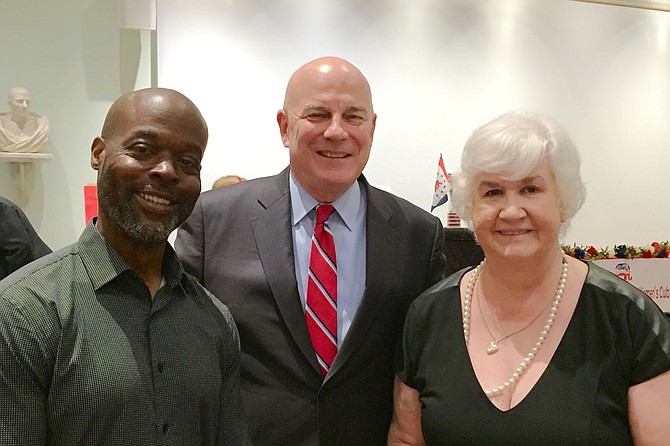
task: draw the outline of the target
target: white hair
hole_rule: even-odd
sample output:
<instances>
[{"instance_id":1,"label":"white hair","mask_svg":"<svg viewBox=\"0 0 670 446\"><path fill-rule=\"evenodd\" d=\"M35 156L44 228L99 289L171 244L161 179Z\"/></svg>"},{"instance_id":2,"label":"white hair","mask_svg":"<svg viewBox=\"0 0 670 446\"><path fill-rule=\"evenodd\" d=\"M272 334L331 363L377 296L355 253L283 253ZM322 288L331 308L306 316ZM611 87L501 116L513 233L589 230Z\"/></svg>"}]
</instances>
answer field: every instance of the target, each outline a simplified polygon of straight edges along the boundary
<instances>
[{"instance_id":1,"label":"white hair","mask_svg":"<svg viewBox=\"0 0 670 446\"><path fill-rule=\"evenodd\" d=\"M570 221L585 202L586 190L580 175L580 155L564 128L556 121L536 113L509 112L495 118L476 129L465 143L461 160L461 171L453 175L452 197L454 211L471 226L475 183L476 177L482 173L496 173L505 175L506 180L519 180L529 175L545 156L549 159L559 192L559 208L565 221L561 227L561 235L566 232Z\"/></svg>"}]
</instances>

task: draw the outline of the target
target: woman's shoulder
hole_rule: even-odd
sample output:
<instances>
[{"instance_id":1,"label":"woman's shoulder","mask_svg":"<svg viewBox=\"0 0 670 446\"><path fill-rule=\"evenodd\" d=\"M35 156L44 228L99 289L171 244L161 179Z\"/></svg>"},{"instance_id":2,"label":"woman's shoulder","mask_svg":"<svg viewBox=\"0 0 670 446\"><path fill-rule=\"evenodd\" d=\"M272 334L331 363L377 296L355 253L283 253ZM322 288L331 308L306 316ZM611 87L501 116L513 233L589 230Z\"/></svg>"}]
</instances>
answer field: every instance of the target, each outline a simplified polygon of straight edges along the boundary
<instances>
[{"instance_id":1,"label":"woman's shoulder","mask_svg":"<svg viewBox=\"0 0 670 446\"><path fill-rule=\"evenodd\" d=\"M649 311L653 313L657 312L663 315L662 311L658 307L648 295L643 291L605 269L597 265L592 262L588 262L588 271L584 286L586 291L590 291L591 294L597 294L609 300L607 302L617 306L622 305L626 306L632 304L636 307L645 312Z\"/></svg>"},{"instance_id":2,"label":"woman's shoulder","mask_svg":"<svg viewBox=\"0 0 670 446\"><path fill-rule=\"evenodd\" d=\"M621 329L627 329L632 333L636 333L640 336L643 329L647 331L650 336L654 337L670 359L670 322L660 308L646 293L601 267L589 262L589 269L582 293L582 298L588 297L585 301L605 311L596 311L596 314L609 314L610 321Z\"/></svg>"},{"instance_id":3,"label":"woman's shoulder","mask_svg":"<svg viewBox=\"0 0 670 446\"><path fill-rule=\"evenodd\" d=\"M462 278L472 267L466 267L448 276L426 290L418 296L412 304L416 311L429 311L436 306L453 305L456 301L460 306L460 298L459 285Z\"/></svg>"}]
</instances>

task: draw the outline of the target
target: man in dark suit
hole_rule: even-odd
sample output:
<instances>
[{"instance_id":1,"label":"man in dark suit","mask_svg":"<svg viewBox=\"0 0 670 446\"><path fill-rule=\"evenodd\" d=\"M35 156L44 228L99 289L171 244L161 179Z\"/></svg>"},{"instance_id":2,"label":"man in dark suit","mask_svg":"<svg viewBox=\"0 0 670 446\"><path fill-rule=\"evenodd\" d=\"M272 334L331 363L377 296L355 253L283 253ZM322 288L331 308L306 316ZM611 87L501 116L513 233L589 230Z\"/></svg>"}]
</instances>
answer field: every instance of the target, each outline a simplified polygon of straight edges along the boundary
<instances>
[{"instance_id":1,"label":"man in dark suit","mask_svg":"<svg viewBox=\"0 0 670 446\"><path fill-rule=\"evenodd\" d=\"M34 229L27 217L19 207L6 198L0 197L0 280L16 270L30 262L47 254L51 253L51 249L44 243Z\"/></svg>"},{"instance_id":2,"label":"man in dark suit","mask_svg":"<svg viewBox=\"0 0 670 446\"><path fill-rule=\"evenodd\" d=\"M444 271L443 230L440 220L406 201L371 186L361 174L369 157L376 121L367 80L355 66L340 58L328 57L311 61L297 70L289 80L283 108L276 113L283 144L289 149L290 166L278 175L252 180L202 194L192 214L179 230L175 247L185 267L230 308L239 330L242 347L242 392L253 442L257 445L384 445L391 418L395 354L408 306L417 295L441 279ZM315 280L310 258L316 222L315 209L318 204L332 204L335 210L324 225L334 240L336 255L336 294L337 332L331 331L337 352L332 363L317 356L307 323L307 307Z\"/></svg>"}]
</instances>

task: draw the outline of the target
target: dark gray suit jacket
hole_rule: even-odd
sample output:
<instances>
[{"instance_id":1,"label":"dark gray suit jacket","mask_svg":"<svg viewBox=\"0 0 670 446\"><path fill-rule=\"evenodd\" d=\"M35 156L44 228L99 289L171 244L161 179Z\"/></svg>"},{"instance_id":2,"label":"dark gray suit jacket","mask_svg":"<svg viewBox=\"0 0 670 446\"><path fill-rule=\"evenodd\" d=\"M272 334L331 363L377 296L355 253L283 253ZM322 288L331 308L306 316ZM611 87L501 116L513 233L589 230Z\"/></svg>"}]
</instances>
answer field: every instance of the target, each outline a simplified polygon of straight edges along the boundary
<instances>
[{"instance_id":1,"label":"dark gray suit jacket","mask_svg":"<svg viewBox=\"0 0 670 446\"><path fill-rule=\"evenodd\" d=\"M359 181L367 193L367 265L365 294L352 324L327 378L322 379L308 333L296 282L290 214L289 173L288 168L278 175L249 181L203 193L190 217L178 231L176 250L186 269L230 308L239 330L242 353L241 387L252 438L255 445L384 445L392 411L392 390L394 375L394 359L407 308L416 296L442 278L446 266L442 251L444 235L440 220L404 200L370 186L362 176Z\"/></svg>"},{"instance_id":2,"label":"dark gray suit jacket","mask_svg":"<svg viewBox=\"0 0 670 446\"><path fill-rule=\"evenodd\" d=\"M14 203L0 196L0 279L1 279L32 261L52 252L50 248L43 242L34 229L24 212Z\"/></svg>"}]
</instances>

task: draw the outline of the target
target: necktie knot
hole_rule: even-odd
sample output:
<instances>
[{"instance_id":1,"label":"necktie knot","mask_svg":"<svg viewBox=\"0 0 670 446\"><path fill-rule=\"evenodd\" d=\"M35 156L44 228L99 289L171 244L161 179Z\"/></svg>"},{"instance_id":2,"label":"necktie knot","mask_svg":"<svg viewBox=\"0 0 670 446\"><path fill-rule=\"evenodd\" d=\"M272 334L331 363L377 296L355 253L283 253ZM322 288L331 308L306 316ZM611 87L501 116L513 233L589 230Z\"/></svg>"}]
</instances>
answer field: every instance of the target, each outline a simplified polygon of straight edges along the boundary
<instances>
[{"instance_id":1,"label":"necktie knot","mask_svg":"<svg viewBox=\"0 0 670 446\"><path fill-rule=\"evenodd\" d=\"M316 208L316 225L323 224L335 210L333 206L329 204L319 204Z\"/></svg>"}]
</instances>

